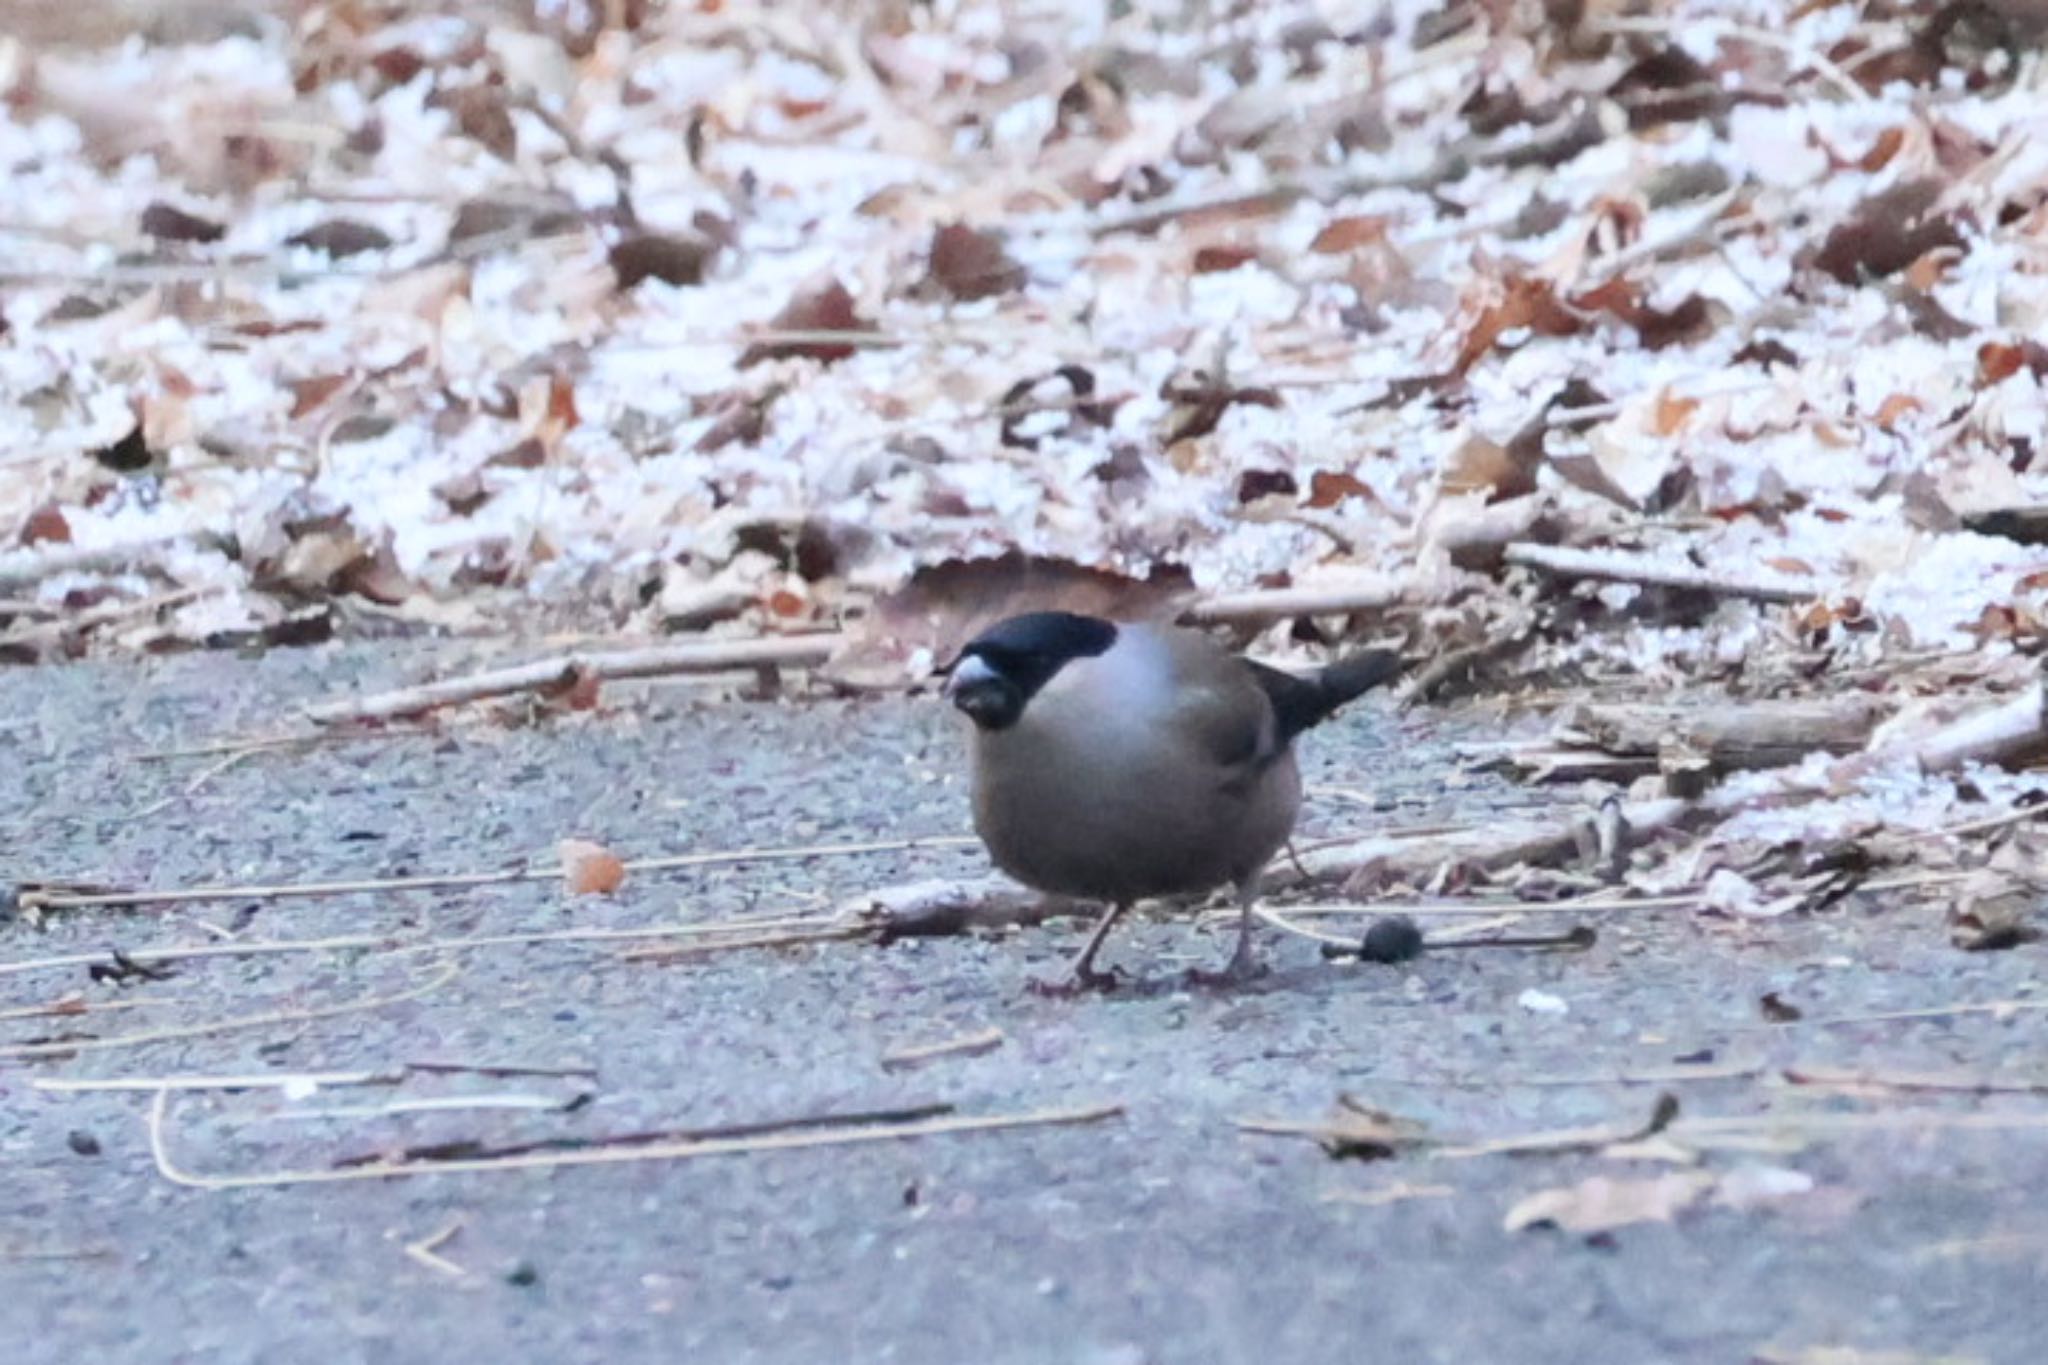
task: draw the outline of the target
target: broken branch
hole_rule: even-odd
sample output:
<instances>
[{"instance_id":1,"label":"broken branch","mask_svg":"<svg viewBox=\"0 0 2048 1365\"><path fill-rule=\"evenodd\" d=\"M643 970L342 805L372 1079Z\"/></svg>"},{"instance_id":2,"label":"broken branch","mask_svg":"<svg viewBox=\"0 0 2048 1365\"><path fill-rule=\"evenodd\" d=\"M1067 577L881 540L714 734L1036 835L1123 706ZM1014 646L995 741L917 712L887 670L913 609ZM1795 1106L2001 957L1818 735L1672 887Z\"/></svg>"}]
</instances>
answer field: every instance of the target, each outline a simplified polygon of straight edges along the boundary
<instances>
[{"instance_id":1,"label":"broken branch","mask_svg":"<svg viewBox=\"0 0 2048 1365\"><path fill-rule=\"evenodd\" d=\"M1715 574L1644 554L1612 550L1590 550L1525 542L1507 545L1503 555L1507 563L1522 565L1552 576L1571 579L1586 579L1689 590L1774 603L1799 603L1826 596L1826 589L1816 580L1785 575L1751 579Z\"/></svg>"}]
</instances>

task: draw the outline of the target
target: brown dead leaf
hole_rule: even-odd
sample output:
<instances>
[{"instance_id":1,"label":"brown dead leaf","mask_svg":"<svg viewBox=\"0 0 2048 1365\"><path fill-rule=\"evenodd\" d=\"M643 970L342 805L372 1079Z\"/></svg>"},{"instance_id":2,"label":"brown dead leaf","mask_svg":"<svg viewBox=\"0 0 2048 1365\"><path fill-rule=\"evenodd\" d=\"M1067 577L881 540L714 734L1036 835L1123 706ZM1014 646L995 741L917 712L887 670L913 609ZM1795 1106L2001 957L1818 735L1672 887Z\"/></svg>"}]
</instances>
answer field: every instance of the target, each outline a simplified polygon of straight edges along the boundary
<instances>
[{"instance_id":1,"label":"brown dead leaf","mask_svg":"<svg viewBox=\"0 0 2048 1365\"><path fill-rule=\"evenodd\" d=\"M492 85L471 85L452 90L437 90L427 101L429 107L444 109L453 114L457 126L463 135L477 142L499 159L510 162L517 158L518 148L517 128L508 106L505 87Z\"/></svg>"},{"instance_id":2,"label":"brown dead leaf","mask_svg":"<svg viewBox=\"0 0 2048 1365\"><path fill-rule=\"evenodd\" d=\"M1867 174L1874 174L1884 169L1904 145L1905 133L1902 127L1892 127L1882 131L1869 149L1854 163L1858 169Z\"/></svg>"},{"instance_id":3,"label":"brown dead leaf","mask_svg":"<svg viewBox=\"0 0 2048 1365\"><path fill-rule=\"evenodd\" d=\"M626 876L626 869L622 860L602 844L574 838L559 841L558 854L563 870L565 891L570 895L611 894L621 886Z\"/></svg>"},{"instance_id":4,"label":"brown dead leaf","mask_svg":"<svg viewBox=\"0 0 2048 1365\"><path fill-rule=\"evenodd\" d=\"M1643 1222L1670 1222L1679 1213L1699 1202L1715 1186L1716 1178L1706 1171L1682 1170L1644 1179L1623 1179L1597 1175L1575 1185L1542 1190L1517 1202L1506 1215L1503 1226L1510 1233L1537 1226L1554 1226L1570 1232L1595 1233Z\"/></svg>"},{"instance_id":5,"label":"brown dead leaf","mask_svg":"<svg viewBox=\"0 0 2048 1365\"><path fill-rule=\"evenodd\" d=\"M1452 455L1440 477L1440 486L1447 495L1486 491L1490 494L1488 501L1499 501L1533 492L1536 487L1536 471L1539 460L1526 458L1512 448L1475 434L1466 439Z\"/></svg>"},{"instance_id":6,"label":"brown dead leaf","mask_svg":"<svg viewBox=\"0 0 2048 1365\"><path fill-rule=\"evenodd\" d=\"M699 453L711 453L732 444L751 445L760 441L766 431L768 413L783 390L771 387L766 393L752 394L735 391L715 396L699 404L698 415L714 418L712 423L698 439L693 448Z\"/></svg>"},{"instance_id":7,"label":"brown dead leaf","mask_svg":"<svg viewBox=\"0 0 2048 1365\"><path fill-rule=\"evenodd\" d=\"M1692 295L1671 309L1658 309L1648 304L1637 287L1625 275L1617 277L1570 300L1570 308L1586 312L1604 313L1633 328L1646 349L1655 350L1696 340L1714 324L1713 309L1700 295Z\"/></svg>"},{"instance_id":8,"label":"brown dead leaf","mask_svg":"<svg viewBox=\"0 0 2048 1365\"><path fill-rule=\"evenodd\" d=\"M874 325L859 316L851 293L836 278L796 295L768 326L777 331L870 333L877 330ZM746 348L736 364L742 369L767 360L803 358L830 364L851 356L857 348L856 344L823 339L756 343Z\"/></svg>"},{"instance_id":9,"label":"brown dead leaf","mask_svg":"<svg viewBox=\"0 0 2048 1365\"><path fill-rule=\"evenodd\" d=\"M539 440L529 436L502 452L489 458L486 463L493 467L531 470L543 467L547 461L547 447Z\"/></svg>"},{"instance_id":10,"label":"brown dead leaf","mask_svg":"<svg viewBox=\"0 0 2048 1365\"><path fill-rule=\"evenodd\" d=\"M347 374L331 374L290 381L286 384L293 396L293 402L289 415L291 420L299 420L321 407L350 382L351 376Z\"/></svg>"},{"instance_id":11,"label":"brown dead leaf","mask_svg":"<svg viewBox=\"0 0 2048 1365\"><path fill-rule=\"evenodd\" d=\"M142 233L158 240L206 244L219 241L226 233L223 225L190 213L159 200L150 204L141 215L139 226Z\"/></svg>"},{"instance_id":12,"label":"brown dead leaf","mask_svg":"<svg viewBox=\"0 0 2048 1365\"><path fill-rule=\"evenodd\" d=\"M1963 248L1963 237L1953 221L1934 212L1945 184L1936 178L1909 180L1867 199L1831 231L1819 248L1811 254L1809 264L1845 284L1897 274L1936 248Z\"/></svg>"},{"instance_id":13,"label":"brown dead leaf","mask_svg":"<svg viewBox=\"0 0 2048 1365\"><path fill-rule=\"evenodd\" d=\"M1024 286L1026 273L1008 254L1000 235L955 223L939 227L934 233L929 252L927 281L950 296L963 301L972 301L1012 292Z\"/></svg>"},{"instance_id":14,"label":"brown dead leaf","mask_svg":"<svg viewBox=\"0 0 2048 1365\"><path fill-rule=\"evenodd\" d=\"M1191 264L1193 273L1200 274L1226 272L1257 260L1259 252L1255 246L1236 244L1210 244L1198 248L1194 253Z\"/></svg>"},{"instance_id":15,"label":"brown dead leaf","mask_svg":"<svg viewBox=\"0 0 2048 1365\"><path fill-rule=\"evenodd\" d=\"M1688 419L1702 405L1698 399L1675 396L1667 387L1659 393L1651 424L1653 430L1658 436L1669 437L1675 435L1682 429Z\"/></svg>"},{"instance_id":16,"label":"brown dead leaf","mask_svg":"<svg viewBox=\"0 0 2048 1365\"><path fill-rule=\"evenodd\" d=\"M400 606L413 595L414 587L403 573L389 547L381 547L374 552L362 555L341 569L334 582L335 589L386 606Z\"/></svg>"},{"instance_id":17,"label":"brown dead leaf","mask_svg":"<svg viewBox=\"0 0 2048 1365\"><path fill-rule=\"evenodd\" d=\"M1361 247L1386 241L1390 219L1382 215L1356 215L1336 218L1326 225L1311 242L1309 249L1313 253L1334 255L1347 254Z\"/></svg>"},{"instance_id":18,"label":"brown dead leaf","mask_svg":"<svg viewBox=\"0 0 2048 1365\"><path fill-rule=\"evenodd\" d=\"M1978 350L1979 383L1986 386L1996 385L2015 374L2025 366L2025 356L2020 346L1997 342L1984 342Z\"/></svg>"},{"instance_id":19,"label":"brown dead leaf","mask_svg":"<svg viewBox=\"0 0 2048 1365\"><path fill-rule=\"evenodd\" d=\"M645 280L652 279L677 287L695 286L702 282L707 266L715 252L713 244L697 238L657 233L640 233L623 238L610 249L608 260L620 291L629 291Z\"/></svg>"},{"instance_id":20,"label":"brown dead leaf","mask_svg":"<svg viewBox=\"0 0 2048 1365\"><path fill-rule=\"evenodd\" d=\"M589 712L597 709L602 697L603 679L600 673L592 669L577 668L567 686L548 694L547 700L552 707L573 712Z\"/></svg>"},{"instance_id":21,"label":"brown dead leaf","mask_svg":"<svg viewBox=\"0 0 2048 1365\"><path fill-rule=\"evenodd\" d=\"M389 249L394 241L380 229L357 220L335 219L315 226L285 239L286 245L319 251L335 259Z\"/></svg>"},{"instance_id":22,"label":"brown dead leaf","mask_svg":"<svg viewBox=\"0 0 2048 1365\"><path fill-rule=\"evenodd\" d=\"M1874 415L1874 420L1886 431L1894 431L1898 424L1907 414L1924 410L1924 406L1918 398L1902 393L1894 393L1885 398Z\"/></svg>"},{"instance_id":23,"label":"brown dead leaf","mask_svg":"<svg viewBox=\"0 0 2048 1365\"><path fill-rule=\"evenodd\" d=\"M1374 502L1380 501L1369 486L1350 474L1340 471L1316 471L1311 475L1309 496L1304 505L1314 509L1324 509L1336 506L1352 497L1361 497Z\"/></svg>"},{"instance_id":24,"label":"brown dead leaf","mask_svg":"<svg viewBox=\"0 0 2048 1365\"><path fill-rule=\"evenodd\" d=\"M1919 294L1928 294L1940 284L1954 265L1961 260L1962 254L1959 249L1943 246L1928 251L1915 259L1906 269L1903 278L1906 285ZM1966 325L1958 335L1966 335L1970 330Z\"/></svg>"},{"instance_id":25,"label":"brown dead leaf","mask_svg":"<svg viewBox=\"0 0 2048 1365\"><path fill-rule=\"evenodd\" d=\"M1570 336L1583 329L1581 319L1558 301L1552 284L1535 276L1517 275L1498 282L1497 296L1481 306L1466 330L1451 372L1462 377L1495 348L1505 333L1526 329L1543 336L1558 337Z\"/></svg>"},{"instance_id":26,"label":"brown dead leaf","mask_svg":"<svg viewBox=\"0 0 2048 1365\"><path fill-rule=\"evenodd\" d=\"M46 544L71 543L72 535L70 525L61 508L55 502L38 507L27 519L20 536L20 544L25 547Z\"/></svg>"},{"instance_id":27,"label":"brown dead leaf","mask_svg":"<svg viewBox=\"0 0 2048 1365\"><path fill-rule=\"evenodd\" d=\"M1983 343L1978 350L1979 382L1985 386L1997 385L2024 368L2038 378L2048 377L2048 345L2029 337L2014 343L1992 341Z\"/></svg>"}]
</instances>

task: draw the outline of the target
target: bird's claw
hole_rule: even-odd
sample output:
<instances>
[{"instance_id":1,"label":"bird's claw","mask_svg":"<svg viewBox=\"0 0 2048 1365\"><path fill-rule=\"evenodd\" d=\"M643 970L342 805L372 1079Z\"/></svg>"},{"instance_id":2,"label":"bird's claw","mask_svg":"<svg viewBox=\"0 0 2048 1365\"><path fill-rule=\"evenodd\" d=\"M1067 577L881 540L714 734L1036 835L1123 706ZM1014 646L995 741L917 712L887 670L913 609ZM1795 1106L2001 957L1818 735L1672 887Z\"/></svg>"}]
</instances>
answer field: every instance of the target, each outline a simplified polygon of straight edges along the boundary
<instances>
[{"instance_id":1,"label":"bird's claw","mask_svg":"<svg viewBox=\"0 0 2048 1365\"><path fill-rule=\"evenodd\" d=\"M1271 969L1250 953L1241 951L1234 954L1226 965L1219 970L1189 969L1185 978L1188 985L1196 987L1217 988L1235 988L1244 986L1268 973Z\"/></svg>"},{"instance_id":2,"label":"bird's claw","mask_svg":"<svg viewBox=\"0 0 2048 1365\"><path fill-rule=\"evenodd\" d=\"M1046 998L1074 998L1091 991L1108 992L1119 984L1120 973L1116 970L1102 971L1089 967L1077 967L1064 977L1056 980L1032 977L1027 983L1027 989L1031 994Z\"/></svg>"}]
</instances>

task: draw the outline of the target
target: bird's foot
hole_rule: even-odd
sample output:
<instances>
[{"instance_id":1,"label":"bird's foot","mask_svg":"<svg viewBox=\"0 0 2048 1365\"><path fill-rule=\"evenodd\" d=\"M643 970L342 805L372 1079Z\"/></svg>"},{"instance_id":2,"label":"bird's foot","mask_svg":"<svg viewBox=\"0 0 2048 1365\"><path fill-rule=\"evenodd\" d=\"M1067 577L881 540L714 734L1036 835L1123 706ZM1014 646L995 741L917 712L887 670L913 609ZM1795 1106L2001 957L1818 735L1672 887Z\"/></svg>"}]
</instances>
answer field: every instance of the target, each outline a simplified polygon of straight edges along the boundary
<instances>
[{"instance_id":1,"label":"bird's foot","mask_svg":"<svg viewBox=\"0 0 2048 1365\"><path fill-rule=\"evenodd\" d=\"M1241 945L1221 970L1188 969L1185 980L1189 986L1226 989L1242 987L1267 974L1270 969L1258 960L1248 948Z\"/></svg>"},{"instance_id":2,"label":"bird's foot","mask_svg":"<svg viewBox=\"0 0 2048 1365\"><path fill-rule=\"evenodd\" d=\"M1027 981L1027 989L1031 994L1046 998L1074 998L1091 991L1109 992L1119 984L1120 973L1114 969L1103 971L1090 966L1077 965L1065 976L1055 980L1034 977Z\"/></svg>"}]
</instances>

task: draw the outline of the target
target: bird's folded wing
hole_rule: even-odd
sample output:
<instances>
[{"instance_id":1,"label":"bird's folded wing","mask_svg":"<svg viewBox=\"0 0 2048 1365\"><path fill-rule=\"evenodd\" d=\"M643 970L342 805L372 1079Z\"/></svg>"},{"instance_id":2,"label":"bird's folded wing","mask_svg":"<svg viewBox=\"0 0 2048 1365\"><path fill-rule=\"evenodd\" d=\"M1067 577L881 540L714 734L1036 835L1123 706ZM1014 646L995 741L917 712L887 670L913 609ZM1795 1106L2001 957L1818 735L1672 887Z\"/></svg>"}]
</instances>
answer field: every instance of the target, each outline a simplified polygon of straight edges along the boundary
<instances>
[{"instance_id":1,"label":"bird's folded wing","mask_svg":"<svg viewBox=\"0 0 2048 1365\"><path fill-rule=\"evenodd\" d=\"M1282 751L1270 704L1260 689L1242 672L1232 676L1213 677L1177 690L1170 727L1194 756L1217 770L1224 782L1264 767Z\"/></svg>"}]
</instances>

